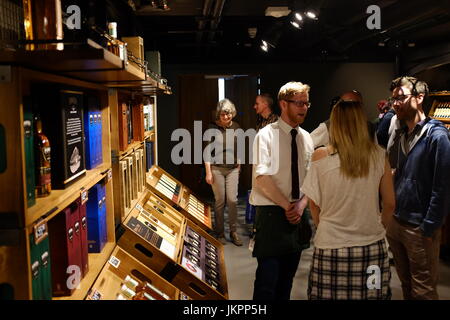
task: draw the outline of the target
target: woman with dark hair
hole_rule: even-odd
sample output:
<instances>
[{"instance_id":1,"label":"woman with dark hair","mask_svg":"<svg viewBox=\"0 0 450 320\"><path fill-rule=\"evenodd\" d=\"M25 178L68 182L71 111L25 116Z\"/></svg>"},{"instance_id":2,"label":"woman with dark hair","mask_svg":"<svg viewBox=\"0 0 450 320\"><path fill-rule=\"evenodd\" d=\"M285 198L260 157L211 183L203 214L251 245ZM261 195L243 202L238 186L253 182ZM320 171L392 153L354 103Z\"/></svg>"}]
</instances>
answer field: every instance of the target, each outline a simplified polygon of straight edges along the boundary
<instances>
[{"instance_id":1,"label":"woman with dark hair","mask_svg":"<svg viewBox=\"0 0 450 320\"><path fill-rule=\"evenodd\" d=\"M333 108L330 119L330 143L314 152L310 170L301 189L308 197L313 220L317 228L314 240L315 249L309 277L308 294L309 299L390 299L390 275L388 251L385 239L385 227L389 222L395 206L395 198L391 170L383 149L378 146L370 136L365 115L360 102L340 100ZM379 195L381 195L382 210L380 215Z\"/></svg>"}]
</instances>

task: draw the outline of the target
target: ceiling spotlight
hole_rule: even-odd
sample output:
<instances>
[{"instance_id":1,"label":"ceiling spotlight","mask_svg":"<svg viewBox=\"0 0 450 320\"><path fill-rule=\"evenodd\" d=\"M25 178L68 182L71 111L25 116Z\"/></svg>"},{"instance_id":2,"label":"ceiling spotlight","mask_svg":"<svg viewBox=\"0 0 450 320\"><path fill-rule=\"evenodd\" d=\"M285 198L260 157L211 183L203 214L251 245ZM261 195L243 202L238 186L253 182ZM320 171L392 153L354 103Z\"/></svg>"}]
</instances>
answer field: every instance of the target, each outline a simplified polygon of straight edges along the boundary
<instances>
[{"instance_id":1,"label":"ceiling spotlight","mask_svg":"<svg viewBox=\"0 0 450 320\"><path fill-rule=\"evenodd\" d=\"M386 43L385 45L385 42L381 41L379 43L378 41L378 46L381 47L385 47Z\"/></svg>"},{"instance_id":2,"label":"ceiling spotlight","mask_svg":"<svg viewBox=\"0 0 450 320\"><path fill-rule=\"evenodd\" d=\"M265 31L264 35L261 39L261 49L266 52L271 48L276 48L283 31L283 29L285 26L285 20L281 20L283 21L277 21L273 24Z\"/></svg>"},{"instance_id":3,"label":"ceiling spotlight","mask_svg":"<svg viewBox=\"0 0 450 320\"><path fill-rule=\"evenodd\" d=\"M305 15L309 18L313 20L317 20L318 19L318 15L317 11L312 9L308 9L305 13Z\"/></svg>"},{"instance_id":4,"label":"ceiling spotlight","mask_svg":"<svg viewBox=\"0 0 450 320\"><path fill-rule=\"evenodd\" d=\"M303 19L302 15L301 14L297 12L296 14L295 12L295 16L297 20L302 21Z\"/></svg>"},{"instance_id":5,"label":"ceiling spotlight","mask_svg":"<svg viewBox=\"0 0 450 320\"><path fill-rule=\"evenodd\" d=\"M275 49L276 45L272 43L265 40L262 40L261 46L260 47L263 51L268 52L268 51L270 47Z\"/></svg>"},{"instance_id":6,"label":"ceiling spotlight","mask_svg":"<svg viewBox=\"0 0 450 320\"><path fill-rule=\"evenodd\" d=\"M413 42L409 42L408 45L408 47L413 48L411 47L415 47L416 44Z\"/></svg>"},{"instance_id":7,"label":"ceiling spotlight","mask_svg":"<svg viewBox=\"0 0 450 320\"><path fill-rule=\"evenodd\" d=\"M298 23L295 21L290 21L291 25L293 25L295 28L300 29L300 27L299 23Z\"/></svg>"}]
</instances>

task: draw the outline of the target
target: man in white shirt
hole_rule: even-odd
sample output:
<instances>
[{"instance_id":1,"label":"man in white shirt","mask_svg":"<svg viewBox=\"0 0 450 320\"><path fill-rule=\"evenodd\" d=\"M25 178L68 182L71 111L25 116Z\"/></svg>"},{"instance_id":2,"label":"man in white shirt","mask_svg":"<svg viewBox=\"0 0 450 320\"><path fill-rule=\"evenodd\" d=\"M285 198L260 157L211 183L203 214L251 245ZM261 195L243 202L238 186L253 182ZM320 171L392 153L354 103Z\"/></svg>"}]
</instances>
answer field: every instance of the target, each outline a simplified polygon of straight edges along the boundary
<instances>
[{"instance_id":1,"label":"man in white shirt","mask_svg":"<svg viewBox=\"0 0 450 320\"><path fill-rule=\"evenodd\" d=\"M309 222L306 216L301 219L308 200L300 192L300 187L305 177L313 151L313 143L309 133L298 126L304 122L309 106L309 86L298 82L289 82L280 89L278 96L281 112L281 116L278 121L268 125L260 130L255 138L253 146L254 163L253 168L253 182L250 203L256 207L254 256L258 261L253 296L253 300L289 300L292 287L292 282L300 261L301 251L309 246L310 229Z\"/></svg>"},{"instance_id":2,"label":"man in white shirt","mask_svg":"<svg viewBox=\"0 0 450 320\"><path fill-rule=\"evenodd\" d=\"M312 139L314 144L314 148L316 149L319 147L328 145L329 141L329 124L330 120L328 119L324 122L320 123L318 127L310 133ZM358 101L362 103L362 96L360 92L356 90L351 90L353 91L348 91L343 93L340 97L339 96L335 97L331 100L330 111L330 115L334 105L341 99L345 101Z\"/></svg>"}]
</instances>

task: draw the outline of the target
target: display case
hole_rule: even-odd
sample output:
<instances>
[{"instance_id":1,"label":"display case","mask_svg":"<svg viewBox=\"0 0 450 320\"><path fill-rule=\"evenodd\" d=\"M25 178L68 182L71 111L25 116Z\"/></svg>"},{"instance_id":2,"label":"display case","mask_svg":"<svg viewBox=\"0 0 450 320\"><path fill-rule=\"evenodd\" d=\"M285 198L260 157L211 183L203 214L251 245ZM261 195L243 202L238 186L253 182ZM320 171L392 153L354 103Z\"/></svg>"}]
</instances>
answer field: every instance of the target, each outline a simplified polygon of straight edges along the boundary
<instances>
[{"instance_id":1,"label":"display case","mask_svg":"<svg viewBox=\"0 0 450 320\"><path fill-rule=\"evenodd\" d=\"M429 116L435 119L442 121L446 127L450 130L450 91L442 91L430 93L430 97L432 100L432 106L429 113Z\"/></svg>"},{"instance_id":2,"label":"display case","mask_svg":"<svg viewBox=\"0 0 450 320\"><path fill-rule=\"evenodd\" d=\"M142 200L137 203L122 226L123 230L118 241L119 246L156 272L194 300L217 299L228 299L228 291L224 257L224 250L223 245L196 224L192 222L152 191L148 190Z\"/></svg>"},{"instance_id":3,"label":"display case","mask_svg":"<svg viewBox=\"0 0 450 320\"><path fill-rule=\"evenodd\" d=\"M208 204L201 200L187 187L164 170L157 166L153 166L147 175L146 180L146 187L166 201L170 203L178 210L190 220L199 225L203 229L207 231L212 231L211 208Z\"/></svg>"},{"instance_id":4,"label":"display case","mask_svg":"<svg viewBox=\"0 0 450 320\"><path fill-rule=\"evenodd\" d=\"M86 299L89 300L178 300L180 297L180 291L167 281L133 257L117 245L112 253L89 292Z\"/></svg>"}]
</instances>

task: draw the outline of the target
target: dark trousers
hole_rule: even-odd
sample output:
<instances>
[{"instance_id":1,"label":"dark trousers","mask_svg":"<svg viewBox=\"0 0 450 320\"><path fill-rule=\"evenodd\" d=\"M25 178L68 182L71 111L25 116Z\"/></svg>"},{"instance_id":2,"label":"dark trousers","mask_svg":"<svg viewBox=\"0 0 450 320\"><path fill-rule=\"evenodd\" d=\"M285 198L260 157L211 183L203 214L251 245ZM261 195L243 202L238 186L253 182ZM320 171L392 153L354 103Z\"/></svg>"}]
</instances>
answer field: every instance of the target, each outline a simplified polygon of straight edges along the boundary
<instances>
[{"instance_id":1,"label":"dark trousers","mask_svg":"<svg viewBox=\"0 0 450 320\"><path fill-rule=\"evenodd\" d=\"M254 287L253 300L289 300L293 282L299 263L301 255L301 252L279 256L271 257L257 258L258 265L256 272L256 278L254 282Z\"/></svg>"}]
</instances>

